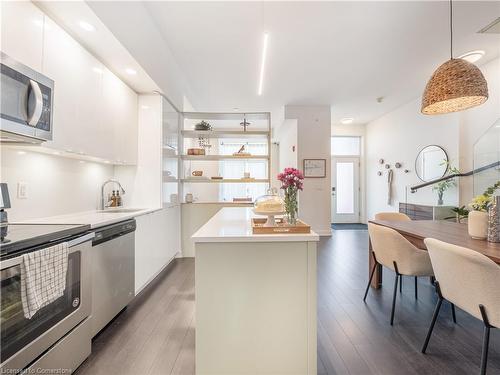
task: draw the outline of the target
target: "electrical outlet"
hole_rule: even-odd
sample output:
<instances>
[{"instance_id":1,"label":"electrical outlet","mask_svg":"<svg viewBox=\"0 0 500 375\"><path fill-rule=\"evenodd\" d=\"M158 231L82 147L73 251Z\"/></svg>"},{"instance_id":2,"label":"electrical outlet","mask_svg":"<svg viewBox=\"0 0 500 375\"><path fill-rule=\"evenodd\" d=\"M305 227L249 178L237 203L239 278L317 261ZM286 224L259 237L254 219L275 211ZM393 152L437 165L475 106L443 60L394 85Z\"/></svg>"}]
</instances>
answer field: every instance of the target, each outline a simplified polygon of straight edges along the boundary
<instances>
[{"instance_id":1,"label":"electrical outlet","mask_svg":"<svg viewBox=\"0 0 500 375\"><path fill-rule=\"evenodd\" d=\"M27 199L27 184L24 182L18 182L17 187L17 198L20 199Z\"/></svg>"}]
</instances>

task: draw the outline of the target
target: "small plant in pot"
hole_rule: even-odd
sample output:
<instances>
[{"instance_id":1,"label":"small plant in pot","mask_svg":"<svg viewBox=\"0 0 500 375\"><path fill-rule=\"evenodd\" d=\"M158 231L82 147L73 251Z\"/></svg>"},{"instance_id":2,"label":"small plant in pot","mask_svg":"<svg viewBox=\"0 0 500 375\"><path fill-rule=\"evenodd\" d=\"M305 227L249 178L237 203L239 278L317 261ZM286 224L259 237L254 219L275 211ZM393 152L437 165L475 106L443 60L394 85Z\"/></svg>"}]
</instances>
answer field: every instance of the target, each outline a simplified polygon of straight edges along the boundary
<instances>
[{"instance_id":1,"label":"small plant in pot","mask_svg":"<svg viewBox=\"0 0 500 375\"><path fill-rule=\"evenodd\" d=\"M444 201L443 200L444 193L449 189L456 186L456 182L455 178L451 178L440 182L435 185L432 189L437 192L438 196L438 200L437 204L439 205L443 205ZM446 175L451 175L460 173L460 171L455 167L449 166L448 171L447 169ZM443 162L447 164L449 163L445 162Z\"/></svg>"},{"instance_id":2,"label":"small plant in pot","mask_svg":"<svg viewBox=\"0 0 500 375\"><path fill-rule=\"evenodd\" d=\"M204 120L202 120L202 121L196 124L195 125L195 130L198 131L208 131L212 130L212 126L207 122Z\"/></svg>"}]
</instances>

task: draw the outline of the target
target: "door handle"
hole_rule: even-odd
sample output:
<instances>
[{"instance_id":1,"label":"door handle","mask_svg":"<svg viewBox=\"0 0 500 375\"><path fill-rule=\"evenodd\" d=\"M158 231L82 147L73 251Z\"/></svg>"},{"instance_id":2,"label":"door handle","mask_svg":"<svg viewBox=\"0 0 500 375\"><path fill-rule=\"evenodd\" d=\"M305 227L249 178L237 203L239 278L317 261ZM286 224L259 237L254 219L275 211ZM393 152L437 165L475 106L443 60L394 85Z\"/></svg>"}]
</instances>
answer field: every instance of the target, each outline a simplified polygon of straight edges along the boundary
<instances>
[{"instance_id":1,"label":"door handle","mask_svg":"<svg viewBox=\"0 0 500 375\"><path fill-rule=\"evenodd\" d=\"M43 98L41 90L39 85L35 80L30 80L29 83L28 105L27 111L28 115L28 119L27 121L30 126L36 126L42 114L43 104Z\"/></svg>"}]
</instances>

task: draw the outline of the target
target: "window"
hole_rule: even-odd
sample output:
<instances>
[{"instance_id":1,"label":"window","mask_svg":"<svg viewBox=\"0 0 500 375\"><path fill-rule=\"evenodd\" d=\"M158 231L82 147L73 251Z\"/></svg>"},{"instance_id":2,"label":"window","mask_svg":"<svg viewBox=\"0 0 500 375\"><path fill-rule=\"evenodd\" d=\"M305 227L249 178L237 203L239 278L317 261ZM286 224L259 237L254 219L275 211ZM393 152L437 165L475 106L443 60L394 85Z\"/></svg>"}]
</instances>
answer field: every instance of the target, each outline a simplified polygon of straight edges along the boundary
<instances>
[{"instance_id":1,"label":"window","mask_svg":"<svg viewBox=\"0 0 500 375\"><path fill-rule=\"evenodd\" d=\"M360 146L361 142L360 141L360 137L346 136L335 136L331 138L331 155L338 156L359 156L361 150Z\"/></svg>"},{"instance_id":2,"label":"window","mask_svg":"<svg viewBox=\"0 0 500 375\"><path fill-rule=\"evenodd\" d=\"M220 162L219 169L219 175L223 176L228 179L237 179L242 178L244 172L249 172L251 177L258 179L267 179L267 160L261 160L243 159L241 160L224 160ZM220 184L219 197L220 201L231 201L236 197L250 197L253 199L266 193L267 183L232 183L230 184ZM253 155L267 155L267 141L255 140L251 141L234 139L226 139L219 142L219 153L222 155L231 155L236 152L244 145L245 151Z\"/></svg>"}]
</instances>

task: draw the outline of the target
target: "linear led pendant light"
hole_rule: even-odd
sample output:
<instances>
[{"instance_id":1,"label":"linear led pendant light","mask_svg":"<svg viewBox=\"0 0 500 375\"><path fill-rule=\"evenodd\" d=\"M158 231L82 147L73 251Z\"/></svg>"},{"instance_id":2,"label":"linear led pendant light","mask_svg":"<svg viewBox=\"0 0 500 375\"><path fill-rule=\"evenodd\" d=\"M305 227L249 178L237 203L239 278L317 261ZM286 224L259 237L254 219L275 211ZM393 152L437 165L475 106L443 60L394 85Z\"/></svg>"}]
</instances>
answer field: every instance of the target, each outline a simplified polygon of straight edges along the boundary
<instances>
[{"instance_id":1,"label":"linear led pendant light","mask_svg":"<svg viewBox=\"0 0 500 375\"><path fill-rule=\"evenodd\" d=\"M483 104L488 98L488 90L487 83L479 68L463 59L457 59L453 58L453 13L452 0L450 0L450 52L451 58L437 69L429 80L423 93L421 111L424 114L430 115L441 114L460 111Z\"/></svg>"}]
</instances>

